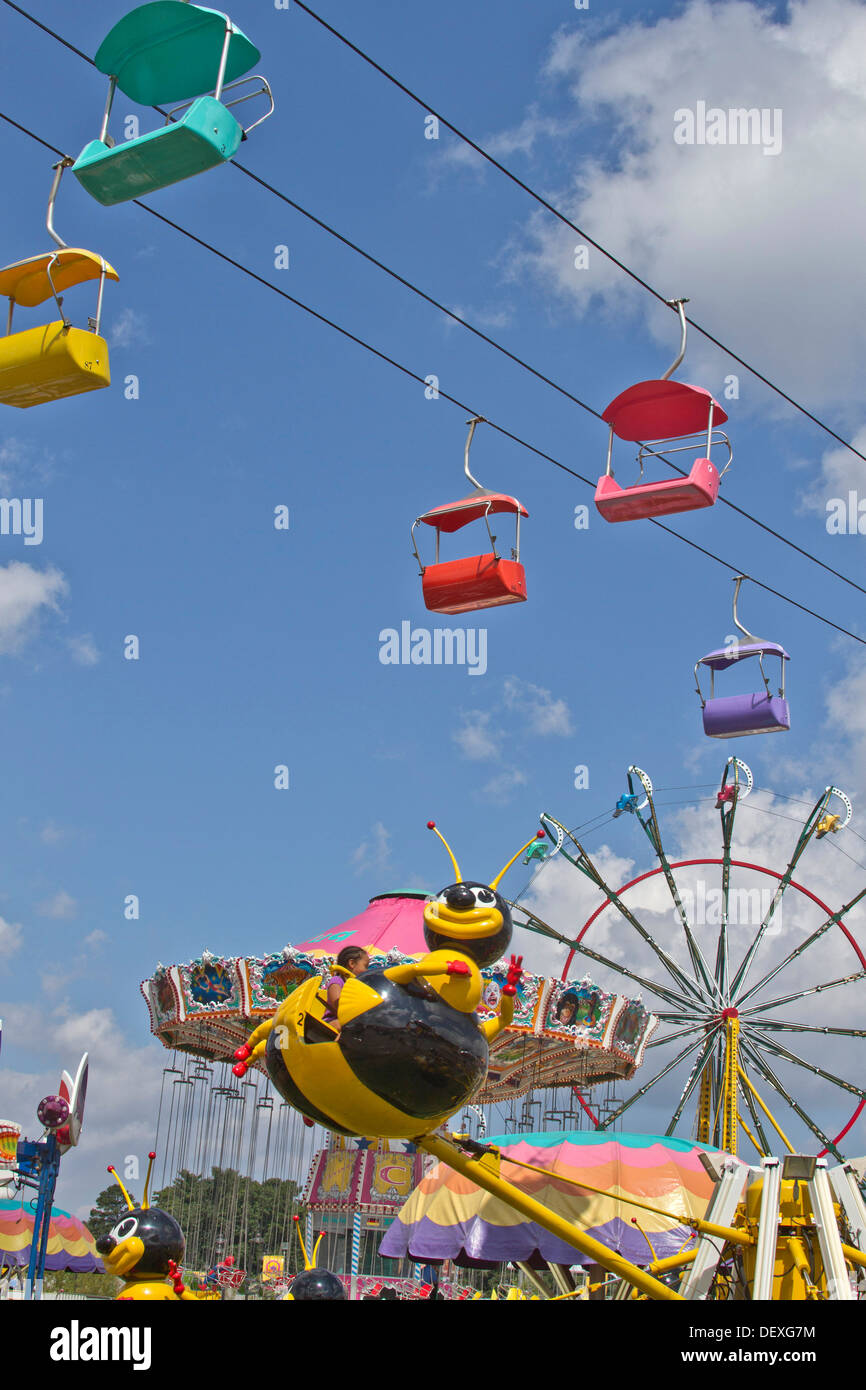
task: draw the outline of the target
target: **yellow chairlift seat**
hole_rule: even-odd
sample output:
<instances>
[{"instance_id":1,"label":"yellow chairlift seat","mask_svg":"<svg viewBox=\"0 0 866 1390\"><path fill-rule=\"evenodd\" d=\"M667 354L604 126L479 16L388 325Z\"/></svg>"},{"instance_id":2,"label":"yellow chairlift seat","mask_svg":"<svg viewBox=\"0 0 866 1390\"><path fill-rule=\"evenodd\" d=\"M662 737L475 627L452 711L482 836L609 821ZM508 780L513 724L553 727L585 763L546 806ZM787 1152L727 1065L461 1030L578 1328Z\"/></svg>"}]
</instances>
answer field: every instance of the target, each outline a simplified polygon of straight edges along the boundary
<instances>
[{"instance_id":1,"label":"yellow chairlift seat","mask_svg":"<svg viewBox=\"0 0 866 1390\"><path fill-rule=\"evenodd\" d=\"M0 403L22 409L109 386L110 382L108 347L99 331L105 279L119 280L117 273L101 256L79 248L62 247L15 263L0 270L0 294L9 299L6 337L0 338ZM74 327L63 313L62 292L95 279L99 284L96 313L86 329ZM60 317L48 324L12 333L12 322L15 306L34 307L54 298Z\"/></svg>"}]
</instances>

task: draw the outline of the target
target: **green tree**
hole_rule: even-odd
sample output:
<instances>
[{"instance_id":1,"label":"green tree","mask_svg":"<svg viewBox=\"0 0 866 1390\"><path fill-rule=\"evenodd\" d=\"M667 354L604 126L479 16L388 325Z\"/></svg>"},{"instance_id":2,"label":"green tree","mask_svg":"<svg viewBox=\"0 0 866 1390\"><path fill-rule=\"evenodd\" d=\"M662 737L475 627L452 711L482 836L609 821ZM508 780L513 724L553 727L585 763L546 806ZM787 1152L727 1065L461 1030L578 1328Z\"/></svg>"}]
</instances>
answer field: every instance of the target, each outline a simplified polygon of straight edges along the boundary
<instances>
[{"instance_id":1,"label":"green tree","mask_svg":"<svg viewBox=\"0 0 866 1390\"><path fill-rule=\"evenodd\" d=\"M70 1293L83 1298L88 1296L114 1299L122 1286L122 1280L114 1276L97 1273L78 1273L70 1271L46 1272L45 1279L45 1288L47 1292L61 1292Z\"/></svg>"},{"instance_id":2,"label":"green tree","mask_svg":"<svg viewBox=\"0 0 866 1390\"><path fill-rule=\"evenodd\" d=\"M117 1183L113 1183L98 1194L95 1205L91 1210L86 1223L95 1239L111 1230L128 1210L126 1201ZM135 1196L130 1192L131 1199L136 1202Z\"/></svg>"}]
</instances>

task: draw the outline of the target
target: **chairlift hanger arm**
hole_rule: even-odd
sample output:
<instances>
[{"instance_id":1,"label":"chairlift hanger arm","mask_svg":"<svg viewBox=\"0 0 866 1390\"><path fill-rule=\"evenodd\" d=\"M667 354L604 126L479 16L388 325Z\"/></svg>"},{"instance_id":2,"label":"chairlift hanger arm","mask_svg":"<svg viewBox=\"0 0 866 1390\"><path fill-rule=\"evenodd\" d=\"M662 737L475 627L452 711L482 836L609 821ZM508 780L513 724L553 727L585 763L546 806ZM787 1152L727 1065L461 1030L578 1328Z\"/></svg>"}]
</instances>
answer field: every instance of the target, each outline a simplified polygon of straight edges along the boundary
<instances>
[{"instance_id":1,"label":"chairlift hanger arm","mask_svg":"<svg viewBox=\"0 0 866 1390\"><path fill-rule=\"evenodd\" d=\"M687 338L687 322L683 305L689 302L688 298L679 298L665 302L678 313L681 327L681 339L679 353L673 362L660 379L667 381L684 360Z\"/></svg>"}]
</instances>

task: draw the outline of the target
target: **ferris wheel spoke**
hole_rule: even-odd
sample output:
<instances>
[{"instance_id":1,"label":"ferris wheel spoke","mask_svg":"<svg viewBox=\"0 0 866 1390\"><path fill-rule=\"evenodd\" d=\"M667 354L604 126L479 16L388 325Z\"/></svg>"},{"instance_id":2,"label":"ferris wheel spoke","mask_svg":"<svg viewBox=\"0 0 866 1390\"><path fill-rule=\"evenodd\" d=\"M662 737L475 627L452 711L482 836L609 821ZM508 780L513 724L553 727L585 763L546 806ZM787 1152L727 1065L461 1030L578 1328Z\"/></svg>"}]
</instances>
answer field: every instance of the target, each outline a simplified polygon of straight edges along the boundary
<instances>
[{"instance_id":1,"label":"ferris wheel spoke","mask_svg":"<svg viewBox=\"0 0 866 1390\"><path fill-rule=\"evenodd\" d=\"M800 1058L777 1042L763 1035L758 1028L750 1028L750 1036L753 1041L757 1040L762 1046L775 1055L829 1082L834 1085L851 1093L860 1099L866 1099L866 1091L855 1085L815 1065Z\"/></svg>"},{"instance_id":2,"label":"ferris wheel spoke","mask_svg":"<svg viewBox=\"0 0 866 1390\"><path fill-rule=\"evenodd\" d=\"M755 994L783 970L802 956L804 952L821 939L833 925L838 925L844 917L866 894L866 887L840 909L834 913L804 941L792 951L776 966L740 996L737 1002L739 1007L748 999Z\"/></svg>"},{"instance_id":3,"label":"ferris wheel spoke","mask_svg":"<svg viewBox=\"0 0 866 1390\"><path fill-rule=\"evenodd\" d=\"M732 998L736 997L747 975L765 933L770 924L781 901L791 882L797 864L818 825L818 821L826 806L832 788L828 788L817 801L804 822L793 852L786 869L780 879L771 904L732 982L730 993Z\"/></svg>"},{"instance_id":4,"label":"ferris wheel spoke","mask_svg":"<svg viewBox=\"0 0 866 1390\"><path fill-rule=\"evenodd\" d=\"M700 980L710 997L714 995L721 999L719 986L710 969L691 930L671 866L663 846L662 837L649 781L641 773L641 779L649 809L649 817L644 817L637 808L635 815L653 847L660 864L680 921L696 980ZM633 790L631 773L638 770L633 768L629 772L629 788Z\"/></svg>"},{"instance_id":5,"label":"ferris wheel spoke","mask_svg":"<svg viewBox=\"0 0 866 1390\"><path fill-rule=\"evenodd\" d=\"M666 1131L666 1135L672 1135L675 1130L683 1109L699 1078L716 1044L716 1034L720 1025L716 1025L706 1040L692 1068L673 1115Z\"/></svg>"},{"instance_id":6,"label":"ferris wheel spoke","mask_svg":"<svg viewBox=\"0 0 866 1390\"><path fill-rule=\"evenodd\" d=\"M670 1004L678 1005L687 1010L693 1010L695 1006L695 1001L676 993L669 988L637 973L577 942L573 942L574 948L578 952L637 983L642 989L646 989L656 994Z\"/></svg>"},{"instance_id":7,"label":"ferris wheel spoke","mask_svg":"<svg viewBox=\"0 0 866 1390\"><path fill-rule=\"evenodd\" d=\"M703 1012L699 1014L692 1011L674 1013L670 1013L657 1010L653 1010L654 1014L658 1018L660 1022L673 1023L677 1024L707 1021L707 1013Z\"/></svg>"},{"instance_id":8,"label":"ferris wheel spoke","mask_svg":"<svg viewBox=\"0 0 866 1390\"><path fill-rule=\"evenodd\" d=\"M755 1046L741 1039L743 1052L750 1057L754 1066L785 1102L803 1121L823 1146L837 1157L840 1162L844 1161L843 1156L829 1137L820 1128L786 1090Z\"/></svg>"},{"instance_id":9,"label":"ferris wheel spoke","mask_svg":"<svg viewBox=\"0 0 866 1390\"><path fill-rule=\"evenodd\" d=\"M855 1029L826 1026L811 1025L792 1022L784 1020L770 1020L762 1018L759 1022L749 1026L762 1030L767 1029L778 1031L823 1034L855 1038L866 1038L866 1029Z\"/></svg>"},{"instance_id":10,"label":"ferris wheel spoke","mask_svg":"<svg viewBox=\"0 0 866 1390\"><path fill-rule=\"evenodd\" d=\"M563 850L566 858L599 888L612 906L619 912L654 953L679 988L699 1003L704 1003L699 985L689 979L672 958L658 943L623 902L615 890L609 886L600 871L572 832L565 831L579 853L578 860Z\"/></svg>"},{"instance_id":11,"label":"ferris wheel spoke","mask_svg":"<svg viewBox=\"0 0 866 1390\"><path fill-rule=\"evenodd\" d=\"M671 1005L683 1007L688 1010L693 1010L696 1002L675 993L671 990L639 975L618 963L583 945L579 940L566 937L557 932L523 905L508 902L510 906L517 908L530 922L517 924L537 931L542 935L550 936L568 946L572 951L581 953L596 962L634 981L643 989L650 990ZM531 923L538 924L534 928Z\"/></svg>"},{"instance_id":12,"label":"ferris wheel spoke","mask_svg":"<svg viewBox=\"0 0 866 1390\"><path fill-rule=\"evenodd\" d=\"M691 1042L657 1074L641 1087L615 1111L605 1117L604 1123L599 1125L599 1129L607 1129L626 1111L667 1075L683 1060L697 1050L700 1045L698 1042Z\"/></svg>"},{"instance_id":13,"label":"ferris wheel spoke","mask_svg":"<svg viewBox=\"0 0 866 1390\"><path fill-rule=\"evenodd\" d=\"M774 1008L781 1007L792 1002L797 1002L811 995L824 992L866 978L866 970L860 970L849 975L795 992L752 1007L746 1010L740 1010L740 1014L743 1019L751 1020L754 1015Z\"/></svg>"},{"instance_id":14,"label":"ferris wheel spoke","mask_svg":"<svg viewBox=\"0 0 866 1390\"><path fill-rule=\"evenodd\" d=\"M648 1044L648 1048L655 1048L659 1047L706 1028L706 1020L701 1020L691 1026L682 1029L669 1034L659 1039L655 1039Z\"/></svg>"}]
</instances>

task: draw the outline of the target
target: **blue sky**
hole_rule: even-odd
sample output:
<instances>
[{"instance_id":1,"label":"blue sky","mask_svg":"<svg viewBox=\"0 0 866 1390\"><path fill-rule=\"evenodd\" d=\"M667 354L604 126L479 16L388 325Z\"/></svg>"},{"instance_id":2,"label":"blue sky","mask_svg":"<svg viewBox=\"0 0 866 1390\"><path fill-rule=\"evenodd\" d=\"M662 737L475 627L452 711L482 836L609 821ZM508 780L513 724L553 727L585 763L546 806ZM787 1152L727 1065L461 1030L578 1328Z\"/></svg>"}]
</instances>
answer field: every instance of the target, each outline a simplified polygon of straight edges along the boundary
<instances>
[{"instance_id":1,"label":"blue sky","mask_svg":"<svg viewBox=\"0 0 866 1390\"><path fill-rule=\"evenodd\" d=\"M865 766L862 647L765 592L745 586L743 620L789 650L793 731L733 749L703 739L691 667L730 632L730 573L743 570L863 635L862 596L722 506L670 524L734 566L729 572L646 523L609 527L593 511L591 490L484 426L472 446L476 477L522 499L529 602L465 620L487 630L488 670L381 664L381 630L454 625L425 611L407 533L418 513L461 495L465 415L130 204L101 209L67 175L55 218L66 241L102 252L121 275L104 298L112 389L1 418L3 495L44 499L42 546L0 536L0 695L6 732L1 905L4 1041L0 1110L32 1128L36 1102L86 1047L94 1053L90 1127L62 1177L60 1198L88 1206L105 1163L150 1147L163 1052L150 1037L138 984L160 962L278 950L360 911L371 894L403 886L442 887L447 863L424 823L436 817L471 877L490 877L531 832L542 808L574 825L612 806L634 761L666 788L717 782L728 751L748 758L759 786L800 797L838 781L858 805ZM414 7L328 0L321 13L665 293L690 295L692 316L849 439L862 441L862 207L854 202L864 92L851 63L864 8L838 0L775 10L740 4L575 9L565 0ZM599 256L575 271L574 238L446 132L425 140L424 113L296 8L237 0L232 16L260 47L278 107L241 149L241 162L598 409L631 382L661 373L675 353L676 320ZM493 420L592 479L604 469L605 427L420 301L229 166L152 196L152 206ZM737 370L740 398L728 404L734 461L722 494L861 583L863 537L827 534L826 501L857 487L863 464L695 333L681 375L719 394ZM87 64L3 7L3 111L72 155L98 132L105 82ZM3 264L42 250L51 155L3 124ZM782 152L674 145L674 111L698 102L784 111ZM80 9L33 0L33 13L91 54L122 10L105 0ZM863 874L833 847L810 869L835 904L857 891ZM617 822L604 839L614 862L650 866L638 836ZM758 827L749 847L782 870L787 844ZM580 925L564 888L558 925ZM674 848L705 833L678 821ZM590 505L589 530L574 530L574 506ZM124 920L125 895L139 895L140 920ZM126 635L140 638L140 660L123 659ZM276 506L290 508L290 530L273 529ZM290 768L290 790L273 788L278 764ZM589 767L589 789L573 788L576 764ZM139 377L140 399L124 399L126 375ZM278 245L290 247L290 270L273 266ZM137 108L119 96L116 120Z\"/></svg>"}]
</instances>

